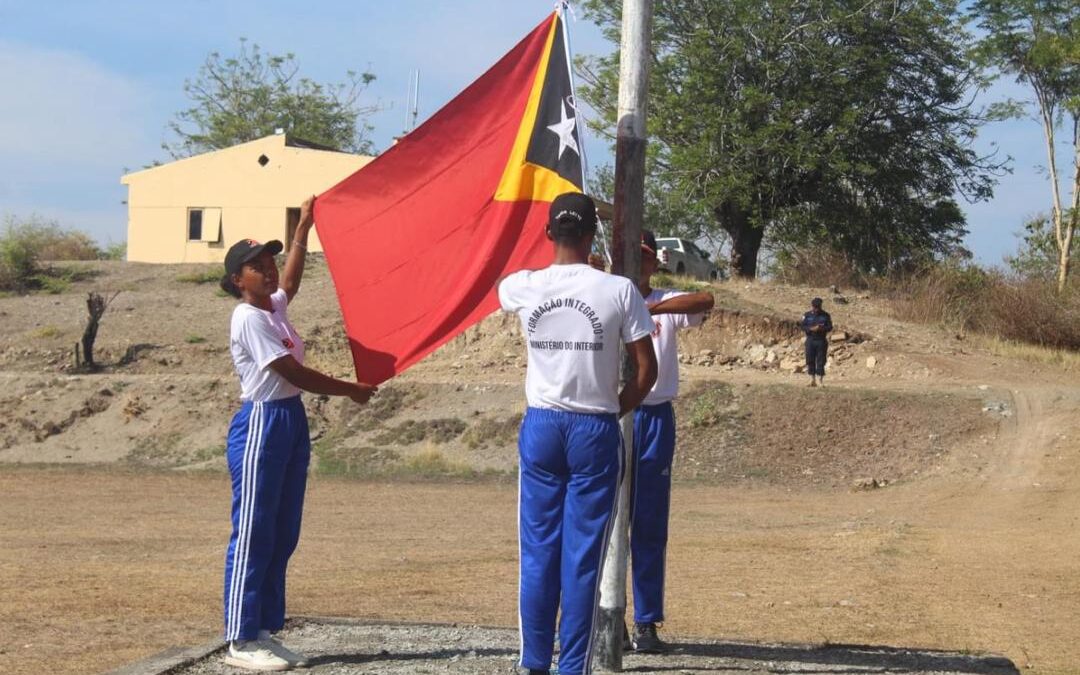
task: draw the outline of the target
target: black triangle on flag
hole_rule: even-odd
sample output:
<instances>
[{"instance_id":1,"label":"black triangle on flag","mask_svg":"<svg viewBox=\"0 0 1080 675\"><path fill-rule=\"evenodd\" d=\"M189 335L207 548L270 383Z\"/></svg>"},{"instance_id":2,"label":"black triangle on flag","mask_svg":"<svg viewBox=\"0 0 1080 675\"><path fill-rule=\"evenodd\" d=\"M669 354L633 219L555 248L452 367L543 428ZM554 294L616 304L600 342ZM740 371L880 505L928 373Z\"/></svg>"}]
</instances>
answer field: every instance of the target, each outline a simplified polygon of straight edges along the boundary
<instances>
[{"instance_id":1,"label":"black triangle on flag","mask_svg":"<svg viewBox=\"0 0 1080 675\"><path fill-rule=\"evenodd\" d=\"M556 24L537 112L526 155L526 161L552 170L582 190L582 163L577 111L574 99L563 29L563 23L560 19Z\"/></svg>"}]
</instances>

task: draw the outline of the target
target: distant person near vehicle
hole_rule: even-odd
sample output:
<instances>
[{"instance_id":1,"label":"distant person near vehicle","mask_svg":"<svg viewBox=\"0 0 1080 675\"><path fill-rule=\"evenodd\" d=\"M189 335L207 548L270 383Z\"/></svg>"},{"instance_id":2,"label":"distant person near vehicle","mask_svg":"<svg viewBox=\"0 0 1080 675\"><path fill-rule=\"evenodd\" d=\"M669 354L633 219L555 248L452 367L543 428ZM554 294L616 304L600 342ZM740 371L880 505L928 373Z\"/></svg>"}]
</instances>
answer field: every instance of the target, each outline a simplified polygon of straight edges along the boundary
<instances>
[{"instance_id":1,"label":"distant person near vehicle","mask_svg":"<svg viewBox=\"0 0 1080 675\"><path fill-rule=\"evenodd\" d=\"M806 336L805 342L806 364L807 371L811 378L808 386L824 386L825 366L827 358L828 344L827 334L832 331L833 327L830 314L822 309L823 302L821 298L812 298L811 303L811 310L805 313L799 324Z\"/></svg>"},{"instance_id":2,"label":"distant person near vehicle","mask_svg":"<svg viewBox=\"0 0 1080 675\"><path fill-rule=\"evenodd\" d=\"M598 223L593 201L581 193L566 193L552 201L547 232L555 247L555 263L544 269L510 274L497 287L502 310L519 315L526 341L528 363L525 388L528 406L519 431L520 668L533 675L546 675L551 669L557 615L560 648L559 675L580 675L591 672L594 623L598 607L598 585L623 471L619 417L637 408L656 380L656 359L649 337L654 325L641 295L630 280L598 271L587 263ZM620 344L624 344L637 371L619 392Z\"/></svg>"},{"instance_id":3,"label":"distant person near vehicle","mask_svg":"<svg viewBox=\"0 0 1080 675\"><path fill-rule=\"evenodd\" d=\"M305 345L287 318L286 309L300 287L314 198L305 201L280 286L274 255L283 250L281 241L257 242L248 238L235 243L226 254L221 288L240 300L231 318L230 350L241 385L241 407L232 420L227 439L226 456L232 480L232 534L227 548L224 580L226 665L252 670L286 670L307 664L307 660L271 637L284 626L286 567L299 539L310 452L308 423L300 391L347 397L364 404L377 389L371 385L335 379L303 366Z\"/></svg>"},{"instance_id":4,"label":"distant person near vehicle","mask_svg":"<svg viewBox=\"0 0 1080 675\"><path fill-rule=\"evenodd\" d=\"M645 230L642 235L641 270L638 288L653 318L654 329L651 336L658 364L658 375L655 385L635 411L634 424L635 461L633 466L630 522L631 528L630 540L634 605L634 629L630 637L630 647L641 653L659 653L667 647L658 637L657 624L665 621L664 596L672 469L676 440L676 428L672 402L678 393L679 370L676 334L678 330L702 324L705 313L714 306L714 296L706 291L693 293L651 288L651 277L658 271L657 240L652 232Z\"/></svg>"}]
</instances>

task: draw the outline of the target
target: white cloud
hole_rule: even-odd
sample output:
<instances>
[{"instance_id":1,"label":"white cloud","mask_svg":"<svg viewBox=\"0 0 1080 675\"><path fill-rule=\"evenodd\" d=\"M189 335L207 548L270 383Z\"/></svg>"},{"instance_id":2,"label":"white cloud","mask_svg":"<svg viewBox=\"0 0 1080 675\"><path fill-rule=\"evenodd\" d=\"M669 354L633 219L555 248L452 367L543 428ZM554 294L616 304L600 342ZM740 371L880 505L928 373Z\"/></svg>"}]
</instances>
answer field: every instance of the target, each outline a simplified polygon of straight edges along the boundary
<instances>
[{"instance_id":1,"label":"white cloud","mask_svg":"<svg viewBox=\"0 0 1080 675\"><path fill-rule=\"evenodd\" d=\"M0 41L0 80L5 84L0 90L0 156L6 171L21 171L20 167L62 166L69 172L74 166L87 170L109 169L117 174L122 163L134 156L145 155L148 144L140 118L141 100L136 84L75 53L41 49L22 44Z\"/></svg>"},{"instance_id":2,"label":"white cloud","mask_svg":"<svg viewBox=\"0 0 1080 675\"><path fill-rule=\"evenodd\" d=\"M154 117L150 95L141 90L137 82L113 72L82 55L67 51L43 49L23 44L0 40L0 135L0 212L24 217L33 213L58 220L62 226L85 230L100 240L123 240L126 216L121 202L126 192L118 181L125 166L135 167L158 154L157 142L148 131L147 119Z\"/></svg>"}]
</instances>

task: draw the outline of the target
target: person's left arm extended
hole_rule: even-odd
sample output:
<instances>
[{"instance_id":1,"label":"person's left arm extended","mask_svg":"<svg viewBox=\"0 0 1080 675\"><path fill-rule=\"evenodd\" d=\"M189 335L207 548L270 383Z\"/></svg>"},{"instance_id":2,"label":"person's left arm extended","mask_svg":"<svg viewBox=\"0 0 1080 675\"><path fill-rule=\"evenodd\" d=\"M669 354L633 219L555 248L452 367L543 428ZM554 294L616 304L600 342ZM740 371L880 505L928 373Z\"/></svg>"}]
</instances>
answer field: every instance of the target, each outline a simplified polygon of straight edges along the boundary
<instances>
[{"instance_id":1,"label":"person's left arm extended","mask_svg":"<svg viewBox=\"0 0 1080 675\"><path fill-rule=\"evenodd\" d=\"M313 210L315 199L313 195L302 204L299 222L289 249L289 253L285 265L281 286L290 302L299 290L304 270L308 235L313 223Z\"/></svg>"},{"instance_id":2,"label":"person's left arm extended","mask_svg":"<svg viewBox=\"0 0 1080 675\"><path fill-rule=\"evenodd\" d=\"M651 315L664 314L698 314L711 310L716 302L712 294L706 291L683 294L664 300L649 307L649 311Z\"/></svg>"}]
</instances>

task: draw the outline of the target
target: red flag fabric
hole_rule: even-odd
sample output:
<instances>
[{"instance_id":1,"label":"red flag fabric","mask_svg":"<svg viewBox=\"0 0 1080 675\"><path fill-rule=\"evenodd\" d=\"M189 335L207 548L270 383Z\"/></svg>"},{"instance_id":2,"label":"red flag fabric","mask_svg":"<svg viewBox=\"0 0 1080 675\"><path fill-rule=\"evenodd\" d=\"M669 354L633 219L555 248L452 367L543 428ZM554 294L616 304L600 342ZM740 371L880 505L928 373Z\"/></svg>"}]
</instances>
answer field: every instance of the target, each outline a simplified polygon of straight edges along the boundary
<instances>
[{"instance_id":1,"label":"red flag fabric","mask_svg":"<svg viewBox=\"0 0 1080 675\"><path fill-rule=\"evenodd\" d=\"M549 202L563 192L582 190L581 161L562 23L557 13L536 28L494 66L435 115L366 166L316 199L315 223L336 288L359 381L378 384L399 373L498 308L495 284L499 278L520 269L544 267L551 262L551 249L544 232Z\"/></svg>"}]
</instances>

